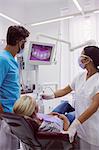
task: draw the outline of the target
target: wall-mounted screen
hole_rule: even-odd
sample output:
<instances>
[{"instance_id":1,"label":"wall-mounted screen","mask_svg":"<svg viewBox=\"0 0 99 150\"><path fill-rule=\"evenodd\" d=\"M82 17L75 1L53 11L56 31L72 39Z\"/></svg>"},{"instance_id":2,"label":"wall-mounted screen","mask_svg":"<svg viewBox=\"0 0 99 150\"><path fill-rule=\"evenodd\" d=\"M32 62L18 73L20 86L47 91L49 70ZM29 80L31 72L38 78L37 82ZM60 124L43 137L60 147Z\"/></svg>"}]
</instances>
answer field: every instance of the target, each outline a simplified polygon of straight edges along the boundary
<instances>
[{"instance_id":1,"label":"wall-mounted screen","mask_svg":"<svg viewBox=\"0 0 99 150\"><path fill-rule=\"evenodd\" d=\"M30 42L29 51L29 59L30 63L33 63L35 65L44 65L51 64L52 63L53 53L55 45L53 44L46 43L34 42Z\"/></svg>"}]
</instances>

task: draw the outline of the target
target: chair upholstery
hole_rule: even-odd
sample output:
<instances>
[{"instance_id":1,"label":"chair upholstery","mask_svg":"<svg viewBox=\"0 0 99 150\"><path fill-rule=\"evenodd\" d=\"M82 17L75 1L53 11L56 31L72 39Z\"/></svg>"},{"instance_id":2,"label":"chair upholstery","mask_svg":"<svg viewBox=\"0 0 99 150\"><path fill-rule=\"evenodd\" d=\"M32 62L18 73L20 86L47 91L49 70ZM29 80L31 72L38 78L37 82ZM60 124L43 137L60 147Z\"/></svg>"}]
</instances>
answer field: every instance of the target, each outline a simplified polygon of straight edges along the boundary
<instances>
[{"instance_id":1,"label":"chair upholstery","mask_svg":"<svg viewBox=\"0 0 99 150\"><path fill-rule=\"evenodd\" d=\"M24 117L11 113L1 113L0 116L0 118L6 121L10 127L12 133L18 137L22 142L25 146L25 148L28 147L29 149L30 150L71 150L69 149L74 148L74 145L69 143L68 137L69 136L61 133L50 133L42 132L38 132L38 127L39 127L37 123L33 119L28 117Z\"/></svg>"},{"instance_id":2,"label":"chair upholstery","mask_svg":"<svg viewBox=\"0 0 99 150\"><path fill-rule=\"evenodd\" d=\"M24 117L19 116L15 114L9 113L2 113L1 115L0 113L0 117L8 123L11 129L11 132L15 135L20 139L22 140L22 142L27 144L31 146L32 147L34 146L39 147L40 145L37 141L35 134L35 133L37 130L37 128L35 124L33 129L32 127L32 131L31 133L31 128L29 128L29 126L27 122ZM34 124L36 123L34 122L33 122Z\"/></svg>"}]
</instances>

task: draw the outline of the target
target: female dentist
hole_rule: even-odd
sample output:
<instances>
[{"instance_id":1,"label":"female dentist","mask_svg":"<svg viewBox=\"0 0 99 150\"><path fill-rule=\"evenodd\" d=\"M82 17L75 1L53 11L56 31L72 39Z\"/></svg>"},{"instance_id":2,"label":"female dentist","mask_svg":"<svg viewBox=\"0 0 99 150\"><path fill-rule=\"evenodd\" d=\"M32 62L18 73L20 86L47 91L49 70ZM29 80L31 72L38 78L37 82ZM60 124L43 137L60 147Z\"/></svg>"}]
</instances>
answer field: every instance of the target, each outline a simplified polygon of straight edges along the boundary
<instances>
[{"instance_id":1,"label":"female dentist","mask_svg":"<svg viewBox=\"0 0 99 150\"><path fill-rule=\"evenodd\" d=\"M53 98L55 98L63 96L71 92L71 91L75 91L75 116L76 118L70 126L67 132L64 132L64 134L67 133L69 134L69 138L70 142L73 142L75 134L76 134L77 131L77 134L80 139L80 150L99 150L99 72L98 68L99 64L99 48L95 46L88 46L83 49L83 50L80 57L79 57L78 61L81 68L84 69L84 72L80 74L74 79L72 83L63 89L61 89L57 91L52 95L48 96L49 95L43 95L42 97L46 99Z\"/></svg>"}]
</instances>

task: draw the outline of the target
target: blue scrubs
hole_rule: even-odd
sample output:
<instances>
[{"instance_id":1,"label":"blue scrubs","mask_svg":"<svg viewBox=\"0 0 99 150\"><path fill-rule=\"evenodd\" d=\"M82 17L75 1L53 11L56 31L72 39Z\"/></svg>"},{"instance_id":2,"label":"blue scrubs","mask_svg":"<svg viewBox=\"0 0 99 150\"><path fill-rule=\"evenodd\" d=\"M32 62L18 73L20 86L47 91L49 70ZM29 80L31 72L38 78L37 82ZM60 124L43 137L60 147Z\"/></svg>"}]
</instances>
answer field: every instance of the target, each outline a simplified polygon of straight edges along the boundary
<instances>
[{"instance_id":1,"label":"blue scrubs","mask_svg":"<svg viewBox=\"0 0 99 150\"><path fill-rule=\"evenodd\" d=\"M13 106L15 102L20 96L20 87L19 76L19 72L18 65L15 59L11 54L11 53L5 50L0 50L0 102L2 105L5 113L6 112L12 112Z\"/></svg>"}]
</instances>

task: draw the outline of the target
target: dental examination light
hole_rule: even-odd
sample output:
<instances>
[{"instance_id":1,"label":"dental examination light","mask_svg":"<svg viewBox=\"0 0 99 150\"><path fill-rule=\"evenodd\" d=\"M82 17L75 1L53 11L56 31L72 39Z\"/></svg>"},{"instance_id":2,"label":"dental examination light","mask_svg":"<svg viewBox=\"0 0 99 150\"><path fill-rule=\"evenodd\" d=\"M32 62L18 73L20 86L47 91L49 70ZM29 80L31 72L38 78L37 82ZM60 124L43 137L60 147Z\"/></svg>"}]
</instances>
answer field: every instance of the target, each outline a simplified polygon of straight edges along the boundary
<instances>
[{"instance_id":1,"label":"dental examination light","mask_svg":"<svg viewBox=\"0 0 99 150\"><path fill-rule=\"evenodd\" d=\"M58 41L69 45L70 47L71 43L70 42L60 39L53 37L43 34L38 34L37 37L43 37L54 40L54 41Z\"/></svg>"},{"instance_id":2,"label":"dental examination light","mask_svg":"<svg viewBox=\"0 0 99 150\"><path fill-rule=\"evenodd\" d=\"M89 40L81 44L74 47L70 48L70 51L73 51L84 46L89 46L96 45L96 41L94 40Z\"/></svg>"}]
</instances>

